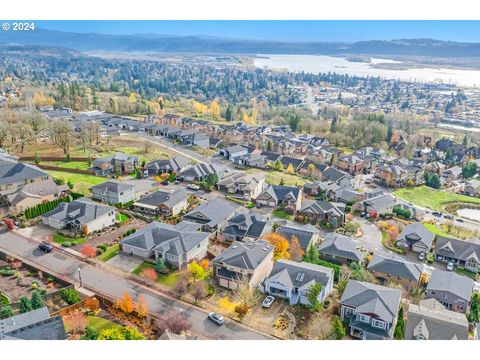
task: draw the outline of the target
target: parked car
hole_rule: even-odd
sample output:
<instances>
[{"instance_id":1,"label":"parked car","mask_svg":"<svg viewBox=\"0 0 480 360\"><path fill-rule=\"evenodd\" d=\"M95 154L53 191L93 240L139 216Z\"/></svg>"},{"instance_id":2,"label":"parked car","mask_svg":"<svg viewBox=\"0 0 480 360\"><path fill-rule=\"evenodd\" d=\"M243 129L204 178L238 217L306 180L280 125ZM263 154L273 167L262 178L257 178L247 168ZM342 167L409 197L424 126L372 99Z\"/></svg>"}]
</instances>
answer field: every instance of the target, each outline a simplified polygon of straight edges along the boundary
<instances>
[{"instance_id":1,"label":"parked car","mask_svg":"<svg viewBox=\"0 0 480 360\"><path fill-rule=\"evenodd\" d=\"M46 253L48 253L52 251L53 249L53 245L47 242L41 242L38 247L40 250Z\"/></svg>"},{"instance_id":2,"label":"parked car","mask_svg":"<svg viewBox=\"0 0 480 360\"><path fill-rule=\"evenodd\" d=\"M176 181L175 179L175 184L177 185L181 183L181 181L177 179Z\"/></svg>"},{"instance_id":3,"label":"parked car","mask_svg":"<svg viewBox=\"0 0 480 360\"><path fill-rule=\"evenodd\" d=\"M366 179L365 182L365 184L371 184L372 182L372 180L370 179Z\"/></svg>"},{"instance_id":4,"label":"parked car","mask_svg":"<svg viewBox=\"0 0 480 360\"><path fill-rule=\"evenodd\" d=\"M453 271L454 267L454 264L451 260L449 263L448 261L447 268L446 266L447 271Z\"/></svg>"},{"instance_id":5,"label":"parked car","mask_svg":"<svg viewBox=\"0 0 480 360\"><path fill-rule=\"evenodd\" d=\"M208 313L208 318L212 321L218 325L223 325L225 321L223 317L223 316L220 315L213 312L209 312L211 313Z\"/></svg>"},{"instance_id":6,"label":"parked car","mask_svg":"<svg viewBox=\"0 0 480 360\"><path fill-rule=\"evenodd\" d=\"M262 307L266 308L270 308L273 303L275 299L275 297L269 295L263 300L262 305Z\"/></svg>"},{"instance_id":7,"label":"parked car","mask_svg":"<svg viewBox=\"0 0 480 360\"><path fill-rule=\"evenodd\" d=\"M447 214L443 216L445 219L452 220L453 218L453 216L448 214Z\"/></svg>"},{"instance_id":8,"label":"parked car","mask_svg":"<svg viewBox=\"0 0 480 360\"><path fill-rule=\"evenodd\" d=\"M458 222L462 222L463 224L464 220L465 219L460 218L456 218L457 223Z\"/></svg>"},{"instance_id":9,"label":"parked car","mask_svg":"<svg viewBox=\"0 0 480 360\"><path fill-rule=\"evenodd\" d=\"M187 187L188 189L196 191L200 189L200 187L198 185L194 184L189 184Z\"/></svg>"},{"instance_id":10,"label":"parked car","mask_svg":"<svg viewBox=\"0 0 480 360\"><path fill-rule=\"evenodd\" d=\"M432 214L434 216L440 217L442 214L441 213L437 211L433 211Z\"/></svg>"},{"instance_id":11,"label":"parked car","mask_svg":"<svg viewBox=\"0 0 480 360\"><path fill-rule=\"evenodd\" d=\"M167 180L163 181L160 183L165 186L169 185L169 181Z\"/></svg>"},{"instance_id":12,"label":"parked car","mask_svg":"<svg viewBox=\"0 0 480 360\"><path fill-rule=\"evenodd\" d=\"M421 252L418 257L418 258L420 261L424 261L425 260L425 256L426 257L424 252Z\"/></svg>"}]
</instances>

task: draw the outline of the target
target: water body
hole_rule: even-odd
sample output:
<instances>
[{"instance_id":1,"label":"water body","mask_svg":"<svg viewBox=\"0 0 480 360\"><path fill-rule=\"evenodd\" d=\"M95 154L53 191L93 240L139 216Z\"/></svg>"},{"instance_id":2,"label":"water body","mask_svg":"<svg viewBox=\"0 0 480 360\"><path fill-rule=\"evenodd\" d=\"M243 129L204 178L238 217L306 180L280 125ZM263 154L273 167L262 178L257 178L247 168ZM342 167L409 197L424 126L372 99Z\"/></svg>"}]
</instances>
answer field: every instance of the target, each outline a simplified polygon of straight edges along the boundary
<instances>
[{"instance_id":1,"label":"water body","mask_svg":"<svg viewBox=\"0 0 480 360\"><path fill-rule=\"evenodd\" d=\"M360 76L364 77L369 76L377 76L388 79L397 79L405 81L450 83L468 87L480 86L480 70L467 70L444 68L415 68L400 70L375 68L371 64L392 63L402 63L397 61L385 59L372 58L370 63L364 62L350 62L344 58L328 56L312 55L258 55L261 57L253 59L255 66L262 68L265 67L272 69L281 70L285 69L291 72L323 73L334 72L340 74L346 74Z\"/></svg>"},{"instance_id":2,"label":"water body","mask_svg":"<svg viewBox=\"0 0 480 360\"><path fill-rule=\"evenodd\" d=\"M480 209L464 208L460 209L459 209L456 211L457 215L476 221L479 221L480 223Z\"/></svg>"}]
</instances>

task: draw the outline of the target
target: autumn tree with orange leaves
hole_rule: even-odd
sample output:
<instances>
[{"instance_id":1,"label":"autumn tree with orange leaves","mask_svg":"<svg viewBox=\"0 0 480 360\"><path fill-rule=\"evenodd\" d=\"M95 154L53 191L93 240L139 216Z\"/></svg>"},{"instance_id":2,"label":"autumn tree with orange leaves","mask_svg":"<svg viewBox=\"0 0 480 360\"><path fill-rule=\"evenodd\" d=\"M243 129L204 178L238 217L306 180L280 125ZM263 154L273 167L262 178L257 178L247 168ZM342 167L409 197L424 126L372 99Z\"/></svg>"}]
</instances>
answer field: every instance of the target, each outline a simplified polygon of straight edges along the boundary
<instances>
[{"instance_id":1,"label":"autumn tree with orange leaves","mask_svg":"<svg viewBox=\"0 0 480 360\"><path fill-rule=\"evenodd\" d=\"M148 307L144 298L143 295L140 295L137 301L135 308L136 311L140 317L146 317L148 314Z\"/></svg>"},{"instance_id":2,"label":"autumn tree with orange leaves","mask_svg":"<svg viewBox=\"0 0 480 360\"><path fill-rule=\"evenodd\" d=\"M141 275L146 278L153 281L156 281L157 277L157 273L155 269L151 268L147 268L142 271Z\"/></svg>"},{"instance_id":3,"label":"autumn tree with orange leaves","mask_svg":"<svg viewBox=\"0 0 480 360\"><path fill-rule=\"evenodd\" d=\"M92 258L96 256L96 248L93 246L89 244L85 244L82 248L81 252L84 256Z\"/></svg>"},{"instance_id":4,"label":"autumn tree with orange leaves","mask_svg":"<svg viewBox=\"0 0 480 360\"><path fill-rule=\"evenodd\" d=\"M281 235L277 233L269 233L264 236L264 239L268 241L270 244L274 246L274 260L283 259L289 259L290 255L288 251L289 247L289 243L287 239Z\"/></svg>"},{"instance_id":5,"label":"autumn tree with orange leaves","mask_svg":"<svg viewBox=\"0 0 480 360\"><path fill-rule=\"evenodd\" d=\"M134 309L134 303L131 297L128 293L129 292L124 292L124 294L122 298L117 300L115 305L120 309L126 313L131 313Z\"/></svg>"}]
</instances>

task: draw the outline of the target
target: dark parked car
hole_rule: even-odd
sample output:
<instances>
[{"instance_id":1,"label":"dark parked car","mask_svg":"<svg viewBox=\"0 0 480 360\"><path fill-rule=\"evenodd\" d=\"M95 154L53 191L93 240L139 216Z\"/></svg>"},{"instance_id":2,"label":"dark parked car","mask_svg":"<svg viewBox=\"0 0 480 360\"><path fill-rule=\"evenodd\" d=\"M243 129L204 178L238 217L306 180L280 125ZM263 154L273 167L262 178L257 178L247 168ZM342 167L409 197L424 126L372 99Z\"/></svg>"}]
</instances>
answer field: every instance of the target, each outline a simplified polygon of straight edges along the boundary
<instances>
[{"instance_id":1,"label":"dark parked car","mask_svg":"<svg viewBox=\"0 0 480 360\"><path fill-rule=\"evenodd\" d=\"M38 247L40 250L46 253L48 253L52 251L54 246L49 243L45 242L41 242L39 246Z\"/></svg>"},{"instance_id":2,"label":"dark parked car","mask_svg":"<svg viewBox=\"0 0 480 360\"><path fill-rule=\"evenodd\" d=\"M223 317L221 315L211 312L208 314L208 318L212 321L216 323L218 325L223 325L225 321Z\"/></svg>"},{"instance_id":3,"label":"dark parked car","mask_svg":"<svg viewBox=\"0 0 480 360\"><path fill-rule=\"evenodd\" d=\"M167 180L164 181L160 183L165 186L169 185L169 181Z\"/></svg>"}]
</instances>

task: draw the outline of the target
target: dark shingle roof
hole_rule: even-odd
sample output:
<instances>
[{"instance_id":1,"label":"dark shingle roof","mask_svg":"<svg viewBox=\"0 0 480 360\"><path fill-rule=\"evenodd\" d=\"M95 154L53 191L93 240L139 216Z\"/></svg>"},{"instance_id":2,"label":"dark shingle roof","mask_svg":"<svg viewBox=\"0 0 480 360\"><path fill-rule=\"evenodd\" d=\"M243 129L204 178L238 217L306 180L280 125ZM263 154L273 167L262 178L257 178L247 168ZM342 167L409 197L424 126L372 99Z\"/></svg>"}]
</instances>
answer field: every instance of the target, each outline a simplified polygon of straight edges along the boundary
<instances>
[{"instance_id":1,"label":"dark shingle roof","mask_svg":"<svg viewBox=\"0 0 480 360\"><path fill-rule=\"evenodd\" d=\"M226 250L212 260L213 263L219 265L225 264L245 269L254 270L263 262L266 257L274 251L274 247L264 240L243 243L241 242L235 242Z\"/></svg>"},{"instance_id":2,"label":"dark shingle roof","mask_svg":"<svg viewBox=\"0 0 480 360\"><path fill-rule=\"evenodd\" d=\"M318 248L318 252L333 256L340 257L351 260L356 261L361 261L365 255L363 253L357 250L352 238L340 234L334 233L330 233L326 235L325 239L322 243Z\"/></svg>"},{"instance_id":3,"label":"dark shingle roof","mask_svg":"<svg viewBox=\"0 0 480 360\"><path fill-rule=\"evenodd\" d=\"M442 291L449 292L461 298L466 300L470 300L473 288L474 282L471 278L457 274L454 272L450 271L434 270L432 273L427 286L427 291Z\"/></svg>"},{"instance_id":4,"label":"dark shingle roof","mask_svg":"<svg viewBox=\"0 0 480 360\"><path fill-rule=\"evenodd\" d=\"M368 266L368 270L375 271L391 275L410 280L419 281L423 270L423 265L409 262L398 256L394 255L390 257L375 254L371 260Z\"/></svg>"}]
</instances>

